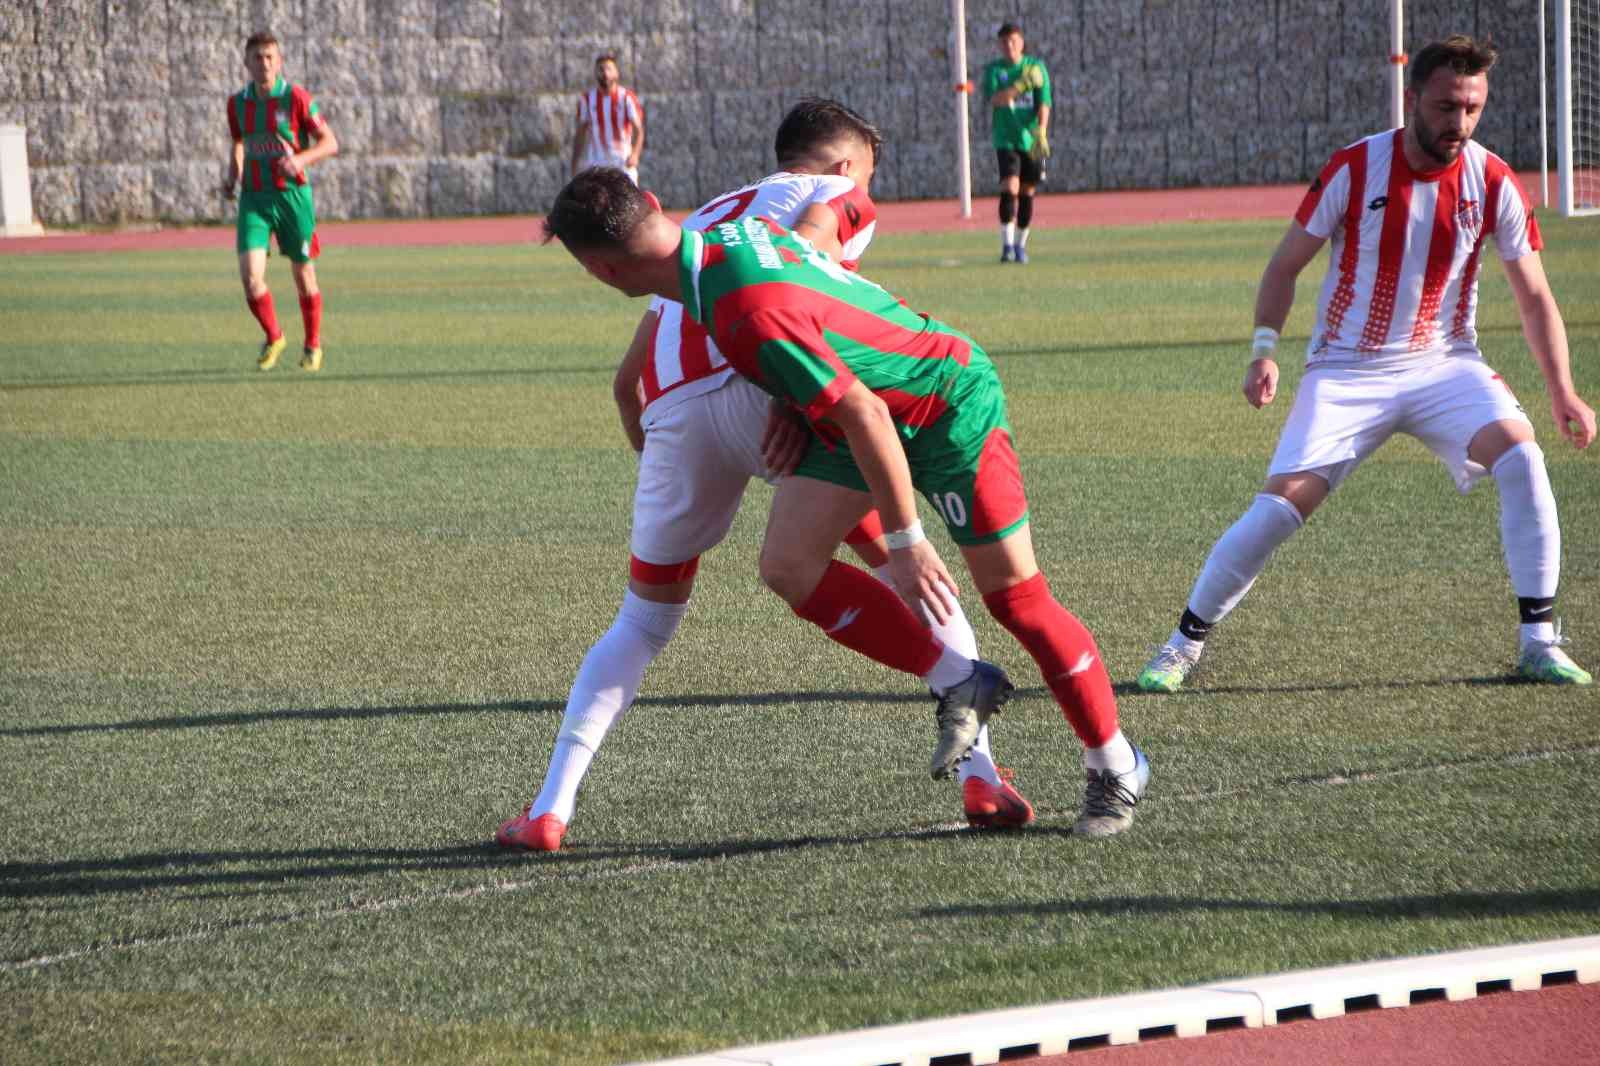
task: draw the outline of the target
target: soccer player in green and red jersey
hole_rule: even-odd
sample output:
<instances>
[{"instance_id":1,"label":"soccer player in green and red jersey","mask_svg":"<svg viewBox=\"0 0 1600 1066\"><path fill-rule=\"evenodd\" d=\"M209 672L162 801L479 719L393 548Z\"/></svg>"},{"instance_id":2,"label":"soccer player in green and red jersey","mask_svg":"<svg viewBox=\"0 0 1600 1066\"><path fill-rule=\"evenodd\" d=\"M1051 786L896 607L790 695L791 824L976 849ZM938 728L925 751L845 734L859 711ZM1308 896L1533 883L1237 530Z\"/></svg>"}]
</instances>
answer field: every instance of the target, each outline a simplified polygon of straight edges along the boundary
<instances>
[{"instance_id":1,"label":"soccer player in green and red jersey","mask_svg":"<svg viewBox=\"0 0 1600 1066\"><path fill-rule=\"evenodd\" d=\"M562 190L544 224L546 239L559 239L593 276L631 296L653 294L682 302L686 313L705 326L735 370L804 414L818 438L794 473L776 489L760 560L762 580L831 638L886 665L920 676L941 696L933 776L946 777L970 748L981 723L1002 704L1010 685L998 668L953 655L912 608L921 605L942 623L957 587L918 523L913 490L920 490L940 513L992 615L1026 647L1084 746L1089 786L1075 832L1102 837L1126 829L1149 778L1148 760L1122 734L1108 673L1088 630L1054 598L1034 558L1025 495L1001 386L990 359L970 337L911 309L876 284L847 271L769 219L745 218L698 232L682 230L616 168L593 168L580 174ZM876 504L886 530L895 593L866 573L832 558L840 539Z\"/></svg>"},{"instance_id":2,"label":"soccer player in green and red jersey","mask_svg":"<svg viewBox=\"0 0 1600 1066\"><path fill-rule=\"evenodd\" d=\"M228 99L228 120L233 146L223 194L231 200L242 183L237 224L236 247L247 303L266 335L256 364L262 370L272 369L286 345L265 276L269 240L275 235L281 252L289 261L299 297L305 334L301 368L310 372L321 369L320 329L322 302L313 261L319 252L308 166L338 152L338 141L307 90L282 78L283 55L277 38L265 31L252 35L245 43L245 65L252 82Z\"/></svg>"}]
</instances>

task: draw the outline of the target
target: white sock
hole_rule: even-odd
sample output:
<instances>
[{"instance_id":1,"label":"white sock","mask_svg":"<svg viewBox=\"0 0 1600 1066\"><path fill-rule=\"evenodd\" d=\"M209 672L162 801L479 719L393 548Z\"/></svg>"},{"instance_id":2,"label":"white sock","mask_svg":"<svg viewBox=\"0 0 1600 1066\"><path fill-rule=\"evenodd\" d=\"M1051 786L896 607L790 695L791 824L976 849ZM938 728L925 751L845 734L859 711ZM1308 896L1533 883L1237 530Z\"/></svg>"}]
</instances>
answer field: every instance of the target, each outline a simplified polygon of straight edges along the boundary
<instances>
[{"instance_id":1,"label":"white sock","mask_svg":"<svg viewBox=\"0 0 1600 1066\"><path fill-rule=\"evenodd\" d=\"M1548 644L1553 642L1556 637L1553 621L1529 624L1525 623L1519 625L1519 640L1521 649L1525 649L1534 644Z\"/></svg>"},{"instance_id":2,"label":"white sock","mask_svg":"<svg viewBox=\"0 0 1600 1066\"><path fill-rule=\"evenodd\" d=\"M1554 598L1559 580L1561 538L1556 505L1541 449L1535 441L1519 443L1508 450L1490 468L1498 489L1503 553L1514 591L1518 597ZM1523 626L1523 643L1527 644L1529 628L1548 627L1548 623L1538 623L1533 626ZM1553 628L1547 628L1549 636L1542 639L1553 639Z\"/></svg>"},{"instance_id":3,"label":"white sock","mask_svg":"<svg viewBox=\"0 0 1600 1066\"><path fill-rule=\"evenodd\" d=\"M1086 748L1084 752L1084 765L1086 769L1095 770L1109 769L1119 774L1131 772L1136 767L1136 757L1132 746L1119 729L1116 733L1106 744L1099 747Z\"/></svg>"},{"instance_id":4,"label":"white sock","mask_svg":"<svg viewBox=\"0 0 1600 1066\"><path fill-rule=\"evenodd\" d=\"M947 645L943 645L939 659L931 670L922 676L924 681L934 692L941 694L966 680L972 673L976 666L970 657L962 655Z\"/></svg>"},{"instance_id":5,"label":"white sock","mask_svg":"<svg viewBox=\"0 0 1600 1066\"><path fill-rule=\"evenodd\" d=\"M1024 247L1027 243L1030 230L1027 228L1019 228L1017 231L1016 244L1019 248Z\"/></svg>"},{"instance_id":6,"label":"white sock","mask_svg":"<svg viewBox=\"0 0 1600 1066\"><path fill-rule=\"evenodd\" d=\"M922 605L922 614L925 621L932 629L936 637L953 650L969 659L979 658L975 634L958 601L955 601L949 622L938 624L926 607ZM871 571L887 587L893 588L890 567L885 564Z\"/></svg>"},{"instance_id":7,"label":"white sock","mask_svg":"<svg viewBox=\"0 0 1600 1066\"><path fill-rule=\"evenodd\" d=\"M1175 629L1167 641L1166 645L1192 658L1200 654L1204 647L1204 642L1191 639L1179 629Z\"/></svg>"},{"instance_id":8,"label":"white sock","mask_svg":"<svg viewBox=\"0 0 1600 1066\"><path fill-rule=\"evenodd\" d=\"M1273 494L1259 493L1247 510L1217 541L1206 561L1188 600L1189 611L1209 624L1219 622L1242 600L1277 547L1304 524L1298 510L1287 499Z\"/></svg>"},{"instance_id":9,"label":"white sock","mask_svg":"<svg viewBox=\"0 0 1600 1066\"><path fill-rule=\"evenodd\" d=\"M1015 222L1008 222L1001 225L1001 233L1004 246L1009 247L1015 243L1017 230Z\"/></svg>"},{"instance_id":10,"label":"white sock","mask_svg":"<svg viewBox=\"0 0 1600 1066\"><path fill-rule=\"evenodd\" d=\"M686 611L687 604L652 603L626 591L623 604L612 625L587 653L573 685L547 775L529 816L553 814L565 823L572 820L577 792L592 759L609 731L634 702L646 668L669 642Z\"/></svg>"},{"instance_id":11,"label":"white sock","mask_svg":"<svg viewBox=\"0 0 1600 1066\"><path fill-rule=\"evenodd\" d=\"M964 782L971 777L977 776L991 784L999 784L1000 780L996 765L993 760L989 744L989 732L985 724L979 732L970 757L958 764L958 782Z\"/></svg>"}]
</instances>

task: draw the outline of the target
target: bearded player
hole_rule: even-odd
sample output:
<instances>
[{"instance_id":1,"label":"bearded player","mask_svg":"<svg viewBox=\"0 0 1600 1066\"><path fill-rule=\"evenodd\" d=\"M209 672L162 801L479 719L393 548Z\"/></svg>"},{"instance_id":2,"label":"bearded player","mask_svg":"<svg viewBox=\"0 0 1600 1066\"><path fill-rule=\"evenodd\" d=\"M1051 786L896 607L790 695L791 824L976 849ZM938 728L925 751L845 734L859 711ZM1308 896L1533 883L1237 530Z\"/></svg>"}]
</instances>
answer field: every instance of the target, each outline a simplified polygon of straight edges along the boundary
<instances>
[{"instance_id":1,"label":"bearded player","mask_svg":"<svg viewBox=\"0 0 1600 1066\"><path fill-rule=\"evenodd\" d=\"M1556 427L1580 450L1596 437L1596 416L1574 389L1563 322L1538 255L1543 243L1528 199L1507 164L1471 139L1487 99L1494 48L1459 35L1425 46L1412 61L1406 95L1410 121L1403 128L1374 135L1336 152L1311 187L1263 275L1256 301L1254 355L1243 382L1244 397L1258 409L1275 399L1279 375L1273 352L1293 300L1295 279L1328 239L1334 241L1303 378L1260 495L1215 545L1201 570L1177 628L1138 679L1144 691L1175 692L1198 662L1208 633L1240 602L1272 555L1352 471L1396 431L1418 438L1447 466L1462 493L1488 474L1499 492L1502 548L1520 613L1518 674L1531 681L1588 686L1593 678L1567 655L1554 615L1561 549L1556 503L1531 423L1507 385L1482 359L1475 328L1478 270L1488 248L1501 258L1531 354L1543 374Z\"/></svg>"}]
</instances>

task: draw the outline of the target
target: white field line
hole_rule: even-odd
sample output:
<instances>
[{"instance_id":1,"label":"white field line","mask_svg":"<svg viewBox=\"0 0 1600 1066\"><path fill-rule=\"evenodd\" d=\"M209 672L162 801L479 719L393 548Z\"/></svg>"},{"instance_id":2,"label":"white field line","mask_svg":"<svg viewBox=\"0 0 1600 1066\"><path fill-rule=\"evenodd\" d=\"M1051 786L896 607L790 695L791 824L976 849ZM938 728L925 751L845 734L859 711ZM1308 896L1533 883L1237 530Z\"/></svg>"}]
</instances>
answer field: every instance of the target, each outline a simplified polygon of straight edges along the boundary
<instances>
[{"instance_id":1,"label":"white field line","mask_svg":"<svg viewBox=\"0 0 1600 1066\"><path fill-rule=\"evenodd\" d=\"M334 920L401 909L434 902L473 899L546 888L559 883L625 878L676 870L689 870L710 859L735 860L751 855L767 855L770 849L754 848L746 852L733 851L682 859L649 859L614 868L542 875L536 878L498 879L478 885L421 892L269 917L209 923L185 932L119 939L25 959L0 961L0 971L12 972L38 969L111 952L147 949L218 938L234 932L260 930L288 924ZM1564 757L1600 754L1600 744L1567 749L1539 750L1485 758L1457 760L1423 767L1281 779L1266 785L1168 794L1163 797L1178 800L1217 799L1267 788L1334 787L1368 783L1422 773L1444 773L1488 767L1517 765ZM825 846L854 845L890 840L909 840L941 835L966 828L964 822L951 822L918 829L829 839Z\"/></svg>"}]
</instances>

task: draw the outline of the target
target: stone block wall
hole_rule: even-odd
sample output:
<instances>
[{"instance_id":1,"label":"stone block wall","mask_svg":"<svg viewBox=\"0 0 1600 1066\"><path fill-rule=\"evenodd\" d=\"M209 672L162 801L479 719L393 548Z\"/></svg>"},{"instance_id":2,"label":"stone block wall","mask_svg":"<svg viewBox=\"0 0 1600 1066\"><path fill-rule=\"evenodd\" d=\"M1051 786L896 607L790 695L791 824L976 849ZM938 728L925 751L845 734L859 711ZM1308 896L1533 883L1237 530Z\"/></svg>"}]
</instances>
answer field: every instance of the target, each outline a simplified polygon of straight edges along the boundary
<instances>
[{"instance_id":1,"label":"stone block wall","mask_svg":"<svg viewBox=\"0 0 1600 1066\"><path fill-rule=\"evenodd\" d=\"M566 178L576 94L590 83L593 56L612 51L647 110L642 179L671 206L689 207L773 169L772 135L785 109L805 94L832 95L881 124L888 139L873 193L884 200L954 196L957 96L950 71L949 0L0 0L0 123L26 124L36 212L48 225L214 221L230 212L216 191L229 150L223 100L243 85L242 41L257 28L271 28L285 45L287 76L311 89L340 139L342 153L312 171L320 216L333 219L542 212ZM967 0L969 78L996 54L993 32L1004 19L1023 24L1031 51L1049 64L1056 96L1050 189L1065 191L1306 180L1333 149L1386 124L1387 0ZM1519 166L1538 165L1538 0L1408 0L1408 48L1453 31L1493 35L1503 51L1478 139ZM973 189L982 194L995 184L986 107L970 98Z\"/></svg>"}]
</instances>

